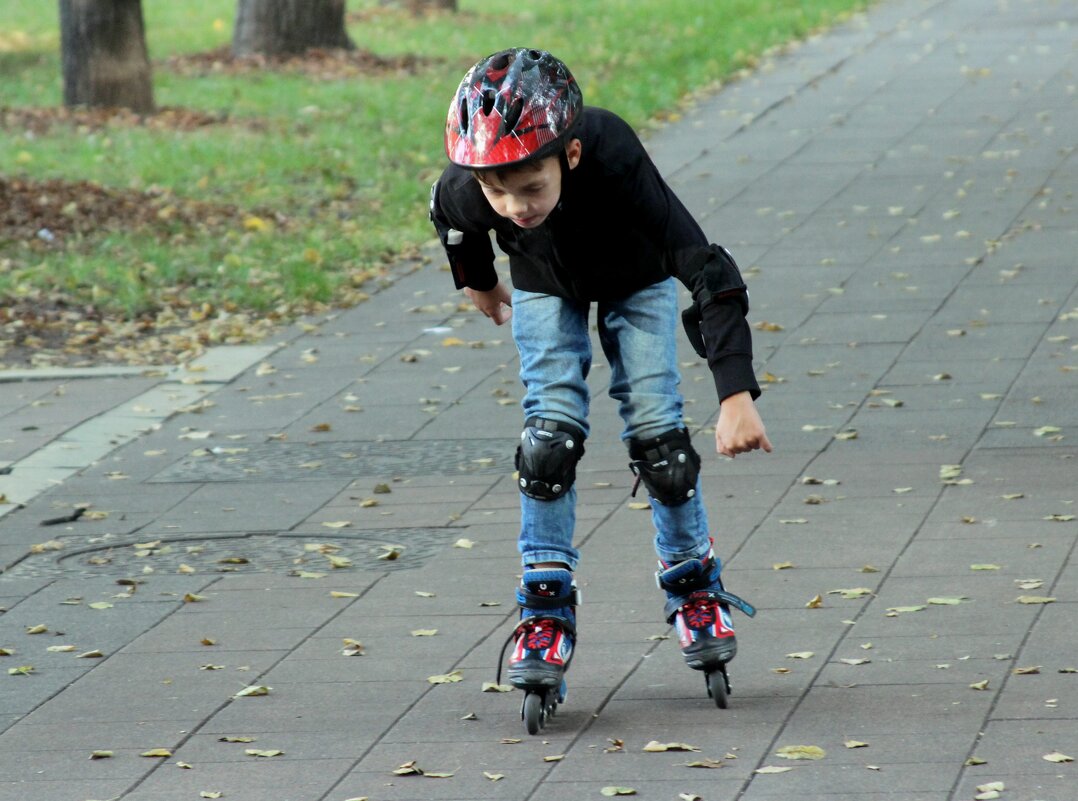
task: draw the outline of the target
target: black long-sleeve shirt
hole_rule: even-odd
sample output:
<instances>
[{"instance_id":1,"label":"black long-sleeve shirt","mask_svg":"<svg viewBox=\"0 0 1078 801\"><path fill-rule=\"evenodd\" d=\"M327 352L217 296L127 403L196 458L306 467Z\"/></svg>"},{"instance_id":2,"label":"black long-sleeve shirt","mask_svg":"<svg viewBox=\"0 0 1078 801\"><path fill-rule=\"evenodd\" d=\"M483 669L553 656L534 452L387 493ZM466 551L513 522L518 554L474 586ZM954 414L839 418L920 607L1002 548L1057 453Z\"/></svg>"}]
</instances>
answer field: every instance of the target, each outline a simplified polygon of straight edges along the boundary
<instances>
[{"instance_id":1,"label":"black long-sleeve shirt","mask_svg":"<svg viewBox=\"0 0 1078 801\"><path fill-rule=\"evenodd\" d=\"M582 303L618 299L674 275L693 293L702 313L701 330L720 399L747 389L756 397L760 391L752 370L751 332L744 317L744 289L716 294L704 278L712 247L698 224L660 175L633 129L617 115L599 108L587 107L572 135L582 141L581 159L575 169L562 171L562 191L559 205L538 228L524 229L492 210L471 170L450 164L435 186L431 200L431 218L446 249L457 288L492 290L498 281L489 234L493 230L499 247L508 255L513 286L522 290L553 295Z\"/></svg>"}]
</instances>

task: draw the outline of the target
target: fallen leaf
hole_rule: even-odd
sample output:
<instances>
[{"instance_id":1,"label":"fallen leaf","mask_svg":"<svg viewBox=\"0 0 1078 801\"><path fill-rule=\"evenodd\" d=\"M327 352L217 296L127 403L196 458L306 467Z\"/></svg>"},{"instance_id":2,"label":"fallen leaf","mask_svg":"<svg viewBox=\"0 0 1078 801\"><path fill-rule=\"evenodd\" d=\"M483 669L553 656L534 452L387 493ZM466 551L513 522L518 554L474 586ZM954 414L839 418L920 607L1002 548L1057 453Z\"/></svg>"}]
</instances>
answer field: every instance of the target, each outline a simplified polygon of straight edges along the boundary
<instances>
[{"instance_id":1,"label":"fallen leaf","mask_svg":"<svg viewBox=\"0 0 1078 801\"><path fill-rule=\"evenodd\" d=\"M276 757L284 754L284 752L278 749L270 749L266 750L256 749L245 749L245 754L251 756L263 758Z\"/></svg>"},{"instance_id":2,"label":"fallen leaf","mask_svg":"<svg viewBox=\"0 0 1078 801\"><path fill-rule=\"evenodd\" d=\"M977 690L987 690L989 686L989 679L985 679L980 681L972 683L968 686L972 689Z\"/></svg>"},{"instance_id":3,"label":"fallen leaf","mask_svg":"<svg viewBox=\"0 0 1078 801\"><path fill-rule=\"evenodd\" d=\"M13 676L20 675L29 675L35 672L35 668L31 665L24 665L8 669L8 674Z\"/></svg>"},{"instance_id":4,"label":"fallen leaf","mask_svg":"<svg viewBox=\"0 0 1078 801\"><path fill-rule=\"evenodd\" d=\"M364 655L364 647L360 641L350 638L343 638L343 643L344 647L342 651L342 655L347 656L360 656Z\"/></svg>"},{"instance_id":5,"label":"fallen leaf","mask_svg":"<svg viewBox=\"0 0 1078 801\"><path fill-rule=\"evenodd\" d=\"M844 664L851 666L857 666L870 663L872 661L867 658L842 658L838 660Z\"/></svg>"},{"instance_id":6,"label":"fallen leaf","mask_svg":"<svg viewBox=\"0 0 1078 801\"><path fill-rule=\"evenodd\" d=\"M1057 751L1047 754L1042 757L1045 761L1056 763L1067 763L1075 761L1073 757L1063 754Z\"/></svg>"},{"instance_id":7,"label":"fallen leaf","mask_svg":"<svg viewBox=\"0 0 1078 801\"><path fill-rule=\"evenodd\" d=\"M958 605L969 598L963 596L958 596L954 597L934 597L927 599L927 604L938 605Z\"/></svg>"},{"instance_id":8,"label":"fallen leaf","mask_svg":"<svg viewBox=\"0 0 1078 801\"><path fill-rule=\"evenodd\" d=\"M167 758L172 756L171 750L163 748L159 748L153 749L141 753L140 756L144 757L159 758Z\"/></svg>"},{"instance_id":9,"label":"fallen leaf","mask_svg":"<svg viewBox=\"0 0 1078 801\"><path fill-rule=\"evenodd\" d=\"M494 682L484 682L481 687L481 692L502 693L512 692L514 689L512 685L498 684Z\"/></svg>"},{"instance_id":10,"label":"fallen leaf","mask_svg":"<svg viewBox=\"0 0 1078 801\"><path fill-rule=\"evenodd\" d=\"M250 743L255 741L255 738L247 736L223 736L217 739L219 742L230 743Z\"/></svg>"},{"instance_id":11,"label":"fallen leaf","mask_svg":"<svg viewBox=\"0 0 1078 801\"><path fill-rule=\"evenodd\" d=\"M197 603L206 600L207 597L192 593L186 593L183 597L183 601L186 603ZM93 607L92 603L90 607Z\"/></svg>"},{"instance_id":12,"label":"fallen leaf","mask_svg":"<svg viewBox=\"0 0 1078 801\"><path fill-rule=\"evenodd\" d=\"M632 788L617 786L605 786L600 791L601 795L608 797L623 796L636 795L636 790Z\"/></svg>"},{"instance_id":13,"label":"fallen leaf","mask_svg":"<svg viewBox=\"0 0 1078 801\"><path fill-rule=\"evenodd\" d=\"M840 594L845 599L857 599L866 596L873 595L873 591L870 588L860 587L856 588L837 589L828 591L828 594Z\"/></svg>"},{"instance_id":14,"label":"fallen leaf","mask_svg":"<svg viewBox=\"0 0 1078 801\"><path fill-rule=\"evenodd\" d=\"M808 659L812 658L815 654L811 651L803 651L801 652L795 652L786 654L786 658L797 659Z\"/></svg>"},{"instance_id":15,"label":"fallen leaf","mask_svg":"<svg viewBox=\"0 0 1078 801\"><path fill-rule=\"evenodd\" d=\"M970 570L977 571L988 571L999 570L1002 568L998 565L994 564L974 564L970 566Z\"/></svg>"},{"instance_id":16,"label":"fallen leaf","mask_svg":"<svg viewBox=\"0 0 1078 801\"><path fill-rule=\"evenodd\" d=\"M78 654L75 658L82 659L88 659L103 658L103 653L99 650L95 649Z\"/></svg>"},{"instance_id":17,"label":"fallen leaf","mask_svg":"<svg viewBox=\"0 0 1078 801\"><path fill-rule=\"evenodd\" d=\"M207 791L203 790L205 791L200 791L199 797L206 799L219 799L223 797L223 792L219 791Z\"/></svg>"},{"instance_id":18,"label":"fallen leaf","mask_svg":"<svg viewBox=\"0 0 1078 801\"><path fill-rule=\"evenodd\" d=\"M675 742L667 743L661 743L653 739L641 749L646 752L688 751L691 752L696 752L701 749L688 744Z\"/></svg>"},{"instance_id":19,"label":"fallen leaf","mask_svg":"<svg viewBox=\"0 0 1078 801\"><path fill-rule=\"evenodd\" d=\"M392 771L394 775L423 775L424 772L418 767L415 760L412 760L400 765Z\"/></svg>"},{"instance_id":20,"label":"fallen leaf","mask_svg":"<svg viewBox=\"0 0 1078 801\"><path fill-rule=\"evenodd\" d=\"M467 549L472 549L476 543L466 538L459 538L452 546L456 548Z\"/></svg>"},{"instance_id":21,"label":"fallen leaf","mask_svg":"<svg viewBox=\"0 0 1078 801\"><path fill-rule=\"evenodd\" d=\"M608 738L611 745L604 749L604 753L619 753L624 752L624 741L617 738Z\"/></svg>"},{"instance_id":22,"label":"fallen leaf","mask_svg":"<svg viewBox=\"0 0 1078 801\"><path fill-rule=\"evenodd\" d=\"M965 761L964 765L972 767L981 765L988 764L987 760L975 756L971 756Z\"/></svg>"},{"instance_id":23,"label":"fallen leaf","mask_svg":"<svg viewBox=\"0 0 1078 801\"><path fill-rule=\"evenodd\" d=\"M114 756L114 752L107 750L96 750L91 753L90 758L91 760L95 760L111 758Z\"/></svg>"},{"instance_id":24,"label":"fallen leaf","mask_svg":"<svg viewBox=\"0 0 1078 801\"><path fill-rule=\"evenodd\" d=\"M812 745L791 745L778 748L775 753L782 758L793 760L817 760L822 759L826 756L826 752L822 748Z\"/></svg>"},{"instance_id":25,"label":"fallen leaf","mask_svg":"<svg viewBox=\"0 0 1078 801\"><path fill-rule=\"evenodd\" d=\"M76 646L72 645L57 645L55 646L50 646L45 649L49 652L54 652L58 653L67 652L72 652L76 650ZM9 653L4 655L10 655Z\"/></svg>"},{"instance_id":26,"label":"fallen leaf","mask_svg":"<svg viewBox=\"0 0 1078 801\"><path fill-rule=\"evenodd\" d=\"M806 608L813 609L817 609L823 606L823 596L818 594L805 604Z\"/></svg>"},{"instance_id":27,"label":"fallen leaf","mask_svg":"<svg viewBox=\"0 0 1078 801\"><path fill-rule=\"evenodd\" d=\"M559 755L550 755L543 758L544 762L559 762L565 758L565 754L561 754Z\"/></svg>"},{"instance_id":28,"label":"fallen leaf","mask_svg":"<svg viewBox=\"0 0 1078 801\"><path fill-rule=\"evenodd\" d=\"M267 696L270 693L272 688L260 685L256 685L254 686L249 686L240 691L233 696L235 698Z\"/></svg>"},{"instance_id":29,"label":"fallen leaf","mask_svg":"<svg viewBox=\"0 0 1078 801\"><path fill-rule=\"evenodd\" d=\"M489 771L483 771L483 776L492 782L496 782L505 777L504 774L488 772Z\"/></svg>"},{"instance_id":30,"label":"fallen leaf","mask_svg":"<svg viewBox=\"0 0 1078 801\"><path fill-rule=\"evenodd\" d=\"M708 758L685 763L685 767L705 769L717 769L725 767L725 762L722 760L718 760Z\"/></svg>"},{"instance_id":31,"label":"fallen leaf","mask_svg":"<svg viewBox=\"0 0 1078 801\"><path fill-rule=\"evenodd\" d=\"M457 683L462 681L464 676L462 670L455 670L445 674L441 674L429 676L427 680L432 684L440 684Z\"/></svg>"},{"instance_id":32,"label":"fallen leaf","mask_svg":"<svg viewBox=\"0 0 1078 801\"><path fill-rule=\"evenodd\" d=\"M923 605L911 605L909 606L902 606L887 608L886 613L890 616L894 616L898 614L917 612L926 609L927 607Z\"/></svg>"},{"instance_id":33,"label":"fallen leaf","mask_svg":"<svg viewBox=\"0 0 1078 801\"><path fill-rule=\"evenodd\" d=\"M869 747L868 743L851 739L844 741L844 746L848 749L852 749Z\"/></svg>"},{"instance_id":34,"label":"fallen leaf","mask_svg":"<svg viewBox=\"0 0 1078 801\"><path fill-rule=\"evenodd\" d=\"M359 593L340 591L330 591L330 596L334 598L354 598L359 597Z\"/></svg>"},{"instance_id":35,"label":"fallen leaf","mask_svg":"<svg viewBox=\"0 0 1078 801\"><path fill-rule=\"evenodd\" d=\"M651 508L650 503L646 502L630 502L627 507L632 510L646 510Z\"/></svg>"},{"instance_id":36,"label":"fallen leaf","mask_svg":"<svg viewBox=\"0 0 1078 801\"><path fill-rule=\"evenodd\" d=\"M777 766L764 766L755 770L754 773L759 774L775 774L784 773L793 770L793 767Z\"/></svg>"},{"instance_id":37,"label":"fallen leaf","mask_svg":"<svg viewBox=\"0 0 1078 801\"><path fill-rule=\"evenodd\" d=\"M1057 599L1053 597L1035 596L1022 595L1016 598L1016 602L1022 604L1045 604L1054 603Z\"/></svg>"},{"instance_id":38,"label":"fallen leaf","mask_svg":"<svg viewBox=\"0 0 1078 801\"><path fill-rule=\"evenodd\" d=\"M684 793L679 793L677 798L681 801L703 801L702 797L694 794Z\"/></svg>"},{"instance_id":39,"label":"fallen leaf","mask_svg":"<svg viewBox=\"0 0 1078 801\"><path fill-rule=\"evenodd\" d=\"M417 637L426 637L435 636L439 630L435 629L417 629L410 632L412 636Z\"/></svg>"},{"instance_id":40,"label":"fallen leaf","mask_svg":"<svg viewBox=\"0 0 1078 801\"><path fill-rule=\"evenodd\" d=\"M321 524L324 527L332 529L342 529L348 527L352 525L351 521L328 521Z\"/></svg>"},{"instance_id":41,"label":"fallen leaf","mask_svg":"<svg viewBox=\"0 0 1078 801\"><path fill-rule=\"evenodd\" d=\"M1012 670L1012 675L1036 675L1041 673L1041 666L1029 666L1027 667L1019 667Z\"/></svg>"},{"instance_id":42,"label":"fallen leaf","mask_svg":"<svg viewBox=\"0 0 1078 801\"><path fill-rule=\"evenodd\" d=\"M780 519L780 523L784 525L800 525L807 524L809 521L805 518L789 518L785 519Z\"/></svg>"},{"instance_id":43,"label":"fallen leaf","mask_svg":"<svg viewBox=\"0 0 1078 801\"><path fill-rule=\"evenodd\" d=\"M775 571L782 570L791 569L795 567L794 563L787 561L773 564L772 567Z\"/></svg>"}]
</instances>

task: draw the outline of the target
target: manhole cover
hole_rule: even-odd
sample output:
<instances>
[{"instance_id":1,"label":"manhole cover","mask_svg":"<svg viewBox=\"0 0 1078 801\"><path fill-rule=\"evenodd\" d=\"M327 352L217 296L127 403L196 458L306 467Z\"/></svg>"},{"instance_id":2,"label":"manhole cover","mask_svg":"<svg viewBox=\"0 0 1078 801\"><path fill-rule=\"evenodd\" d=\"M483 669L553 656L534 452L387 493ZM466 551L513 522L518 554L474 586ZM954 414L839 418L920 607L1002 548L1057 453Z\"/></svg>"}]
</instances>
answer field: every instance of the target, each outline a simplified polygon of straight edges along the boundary
<instances>
[{"instance_id":1,"label":"manhole cover","mask_svg":"<svg viewBox=\"0 0 1078 801\"><path fill-rule=\"evenodd\" d=\"M190 573L200 575L232 573L279 573L311 578L329 574L345 575L351 570L392 571L419 567L463 533L461 528L385 529L363 534L325 538L309 535L267 532L139 541L131 540L80 548L68 541L60 551L30 555L3 573L0 579L80 577L136 577L147 574L165 574Z\"/></svg>"},{"instance_id":2,"label":"manhole cover","mask_svg":"<svg viewBox=\"0 0 1078 801\"><path fill-rule=\"evenodd\" d=\"M307 444L278 442L258 443L236 447L200 448L151 478L154 483L318 480L327 477L365 478L504 473L512 470L512 449L504 440L432 440L428 441L343 442Z\"/></svg>"}]
</instances>

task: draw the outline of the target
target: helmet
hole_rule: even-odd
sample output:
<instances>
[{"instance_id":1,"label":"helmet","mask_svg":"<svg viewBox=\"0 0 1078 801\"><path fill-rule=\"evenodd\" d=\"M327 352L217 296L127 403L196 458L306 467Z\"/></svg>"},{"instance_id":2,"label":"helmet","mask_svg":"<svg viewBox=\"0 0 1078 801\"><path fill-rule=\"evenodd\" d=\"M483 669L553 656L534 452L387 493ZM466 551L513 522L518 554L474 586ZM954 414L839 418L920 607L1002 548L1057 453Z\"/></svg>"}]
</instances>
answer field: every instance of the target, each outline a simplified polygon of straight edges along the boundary
<instances>
[{"instance_id":1,"label":"helmet","mask_svg":"<svg viewBox=\"0 0 1078 801\"><path fill-rule=\"evenodd\" d=\"M583 105L582 94L567 66L548 52L534 49L516 48L498 52L478 62L465 76L448 111L445 134L445 146L448 157L454 164L475 169L502 167L555 154L568 136L579 116Z\"/></svg>"}]
</instances>

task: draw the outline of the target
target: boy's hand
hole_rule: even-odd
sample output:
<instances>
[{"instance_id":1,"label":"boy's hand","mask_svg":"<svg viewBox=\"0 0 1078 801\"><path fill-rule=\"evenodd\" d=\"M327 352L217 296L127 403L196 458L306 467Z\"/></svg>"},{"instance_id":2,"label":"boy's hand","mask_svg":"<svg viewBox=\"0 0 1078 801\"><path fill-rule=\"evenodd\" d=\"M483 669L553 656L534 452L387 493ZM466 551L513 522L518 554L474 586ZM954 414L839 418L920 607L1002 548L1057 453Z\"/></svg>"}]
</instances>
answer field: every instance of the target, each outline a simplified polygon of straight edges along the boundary
<instances>
[{"instance_id":1,"label":"boy's hand","mask_svg":"<svg viewBox=\"0 0 1078 801\"><path fill-rule=\"evenodd\" d=\"M501 325L510 320L512 314L510 293L500 281L491 291L480 291L469 288L463 289L466 295L477 309L497 325Z\"/></svg>"},{"instance_id":2,"label":"boy's hand","mask_svg":"<svg viewBox=\"0 0 1078 801\"><path fill-rule=\"evenodd\" d=\"M728 397L721 402L719 419L715 429L716 449L719 454L733 458L738 454L762 448L765 452L772 452L772 446L768 438L762 421L749 392L745 391Z\"/></svg>"}]
</instances>

